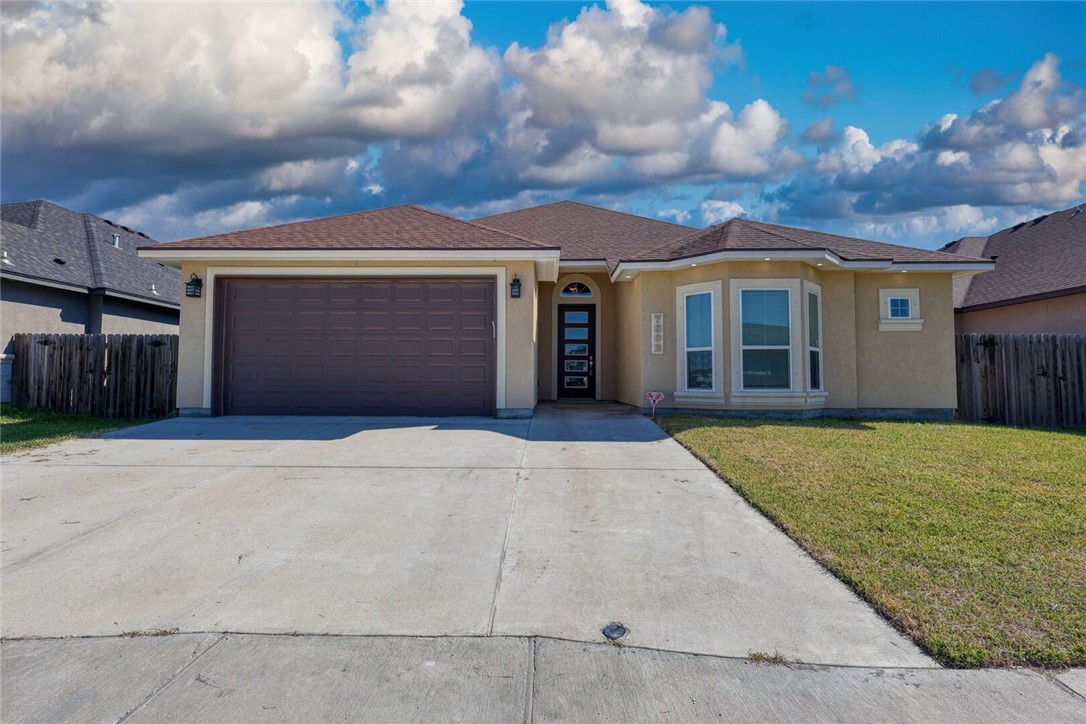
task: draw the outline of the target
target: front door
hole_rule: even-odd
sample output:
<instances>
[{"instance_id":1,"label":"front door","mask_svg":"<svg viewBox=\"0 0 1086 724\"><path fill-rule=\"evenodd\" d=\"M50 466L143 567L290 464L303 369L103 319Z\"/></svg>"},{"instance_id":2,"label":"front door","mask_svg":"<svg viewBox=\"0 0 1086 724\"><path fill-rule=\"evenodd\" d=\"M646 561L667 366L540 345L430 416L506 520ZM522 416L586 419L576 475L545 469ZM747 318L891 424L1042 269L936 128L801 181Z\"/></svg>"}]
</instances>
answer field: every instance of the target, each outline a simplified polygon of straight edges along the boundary
<instances>
[{"instance_id":1,"label":"front door","mask_svg":"<svg viewBox=\"0 0 1086 724\"><path fill-rule=\"evenodd\" d=\"M558 305L558 398L595 398L595 352L596 346L595 305Z\"/></svg>"}]
</instances>

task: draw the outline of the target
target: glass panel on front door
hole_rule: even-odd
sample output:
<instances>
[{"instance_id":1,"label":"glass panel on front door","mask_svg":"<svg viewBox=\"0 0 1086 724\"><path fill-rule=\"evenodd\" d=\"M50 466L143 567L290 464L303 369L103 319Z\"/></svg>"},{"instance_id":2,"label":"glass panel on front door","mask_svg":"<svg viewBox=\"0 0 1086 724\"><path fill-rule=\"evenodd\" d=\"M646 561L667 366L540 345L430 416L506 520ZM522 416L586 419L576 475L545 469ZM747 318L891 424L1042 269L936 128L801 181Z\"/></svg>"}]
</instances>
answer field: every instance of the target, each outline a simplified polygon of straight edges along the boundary
<instances>
[{"instance_id":1,"label":"glass panel on front door","mask_svg":"<svg viewBox=\"0 0 1086 724\"><path fill-rule=\"evenodd\" d=\"M595 378L595 305L559 305L557 318L558 324L557 332L560 343L557 353L558 385L557 398L594 398L596 385Z\"/></svg>"}]
</instances>

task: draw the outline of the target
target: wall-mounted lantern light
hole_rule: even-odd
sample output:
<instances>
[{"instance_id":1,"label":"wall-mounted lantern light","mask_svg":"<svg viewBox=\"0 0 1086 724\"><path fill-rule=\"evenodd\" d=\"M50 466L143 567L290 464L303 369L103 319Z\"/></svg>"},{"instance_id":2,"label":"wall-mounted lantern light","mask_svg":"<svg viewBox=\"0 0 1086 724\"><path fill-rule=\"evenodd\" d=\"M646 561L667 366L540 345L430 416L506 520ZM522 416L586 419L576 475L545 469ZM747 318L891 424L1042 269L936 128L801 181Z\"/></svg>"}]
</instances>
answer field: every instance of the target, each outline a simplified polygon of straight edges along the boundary
<instances>
[{"instance_id":1,"label":"wall-mounted lantern light","mask_svg":"<svg viewBox=\"0 0 1086 724\"><path fill-rule=\"evenodd\" d=\"M521 282L518 275L514 273L514 277L510 283L510 294L511 298L521 298Z\"/></svg>"},{"instance_id":2,"label":"wall-mounted lantern light","mask_svg":"<svg viewBox=\"0 0 1086 724\"><path fill-rule=\"evenodd\" d=\"M194 272L185 286L186 297L198 298L202 296L202 290L203 282Z\"/></svg>"}]
</instances>

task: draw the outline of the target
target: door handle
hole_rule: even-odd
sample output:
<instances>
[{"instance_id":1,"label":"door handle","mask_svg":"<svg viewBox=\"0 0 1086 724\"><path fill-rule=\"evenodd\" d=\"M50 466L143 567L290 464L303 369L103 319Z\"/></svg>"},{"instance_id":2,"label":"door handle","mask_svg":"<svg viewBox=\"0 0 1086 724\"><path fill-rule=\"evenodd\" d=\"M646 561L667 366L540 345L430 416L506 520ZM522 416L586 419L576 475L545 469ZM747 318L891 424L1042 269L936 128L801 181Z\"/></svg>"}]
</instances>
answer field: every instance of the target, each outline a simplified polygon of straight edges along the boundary
<instances>
[{"instance_id":1,"label":"door handle","mask_svg":"<svg viewBox=\"0 0 1086 724\"><path fill-rule=\"evenodd\" d=\"M590 355L589 360L589 373L590 375L594 373L594 357Z\"/></svg>"},{"instance_id":2,"label":"door handle","mask_svg":"<svg viewBox=\"0 0 1086 724\"><path fill-rule=\"evenodd\" d=\"M492 336L495 340L496 338L496 323L493 319L492 321Z\"/></svg>"}]
</instances>

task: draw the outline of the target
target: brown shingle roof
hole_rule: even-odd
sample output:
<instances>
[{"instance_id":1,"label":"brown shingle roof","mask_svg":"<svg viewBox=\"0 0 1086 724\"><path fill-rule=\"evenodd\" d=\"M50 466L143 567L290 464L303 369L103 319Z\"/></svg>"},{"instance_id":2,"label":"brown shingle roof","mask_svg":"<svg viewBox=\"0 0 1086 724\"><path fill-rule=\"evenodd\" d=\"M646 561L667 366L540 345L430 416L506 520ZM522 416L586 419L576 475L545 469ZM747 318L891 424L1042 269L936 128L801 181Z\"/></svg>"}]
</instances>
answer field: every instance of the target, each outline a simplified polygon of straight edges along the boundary
<instances>
[{"instance_id":1,"label":"brown shingle roof","mask_svg":"<svg viewBox=\"0 0 1086 724\"><path fill-rule=\"evenodd\" d=\"M986 238L968 237L947 244L943 249L955 253L971 252L986 258L996 258L996 269L957 281L955 285L955 307L960 309L985 305L997 305L1031 297L1057 296L1086 290L1086 205L1048 214L998 232Z\"/></svg>"},{"instance_id":2,"label":"brown shingle roof","mask_svg":"<svg viewBox=\"0 0 1086 724\"><path fill-rule=\"evenodd\" d=\"M546 244L410 205L392 207L184 240L154 245L155 250L334 250L541 250L550 248Z\"/></svg>"},{"instance_id":3,"label":"brown shingle roof","mask_svg":"<svg viewBox=\"0 0 1086 724\"><path fill-rule=\"evenodd\" d=\"M690 233L694 229L686 226L570 201L563 201L477 219L477 223L537 240L561 247L563 260L607 260L608 266L613 267L619 259L628 259L644 251Z\"/></svg>"},{"instance_id":4,"label":"brown shingle roof","mask_svg":"<svg viewBox=\"0 0 1086 724\"><path fill-rule=\"evenodd\" d=\"M662 247L644 253L629 261L662 261L688 258L722 251L739 250L779 251L784 250L806 250L829 251L846 261L886 261L916 263L958 263L977 260L953 254L836 235L804 229L776 225L739 218L734 218L722 224L688 235Z\"/></svg>"}]
</instances>

